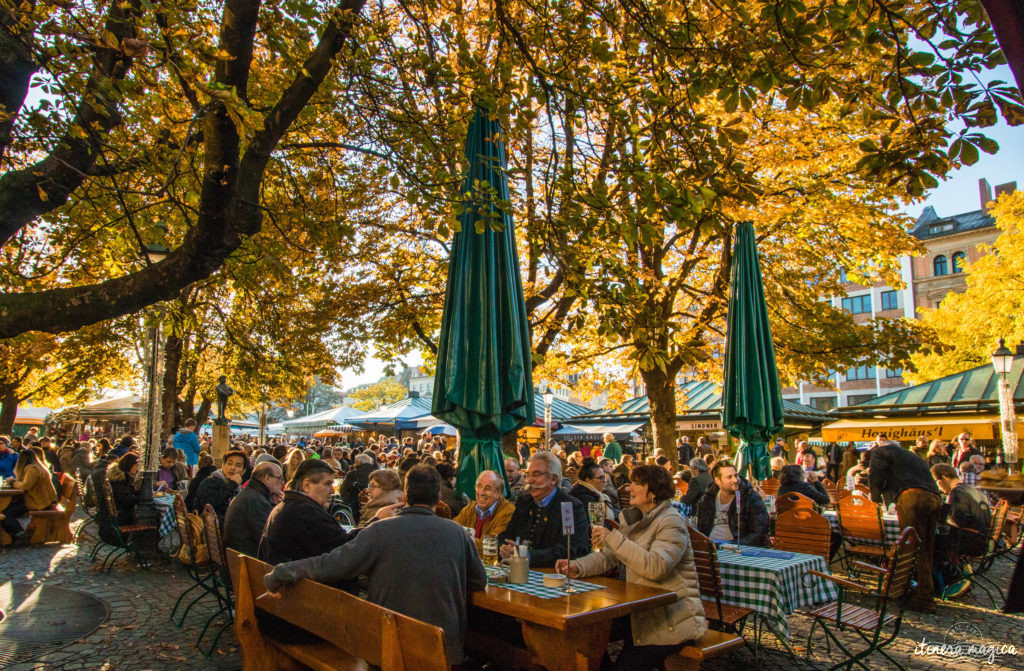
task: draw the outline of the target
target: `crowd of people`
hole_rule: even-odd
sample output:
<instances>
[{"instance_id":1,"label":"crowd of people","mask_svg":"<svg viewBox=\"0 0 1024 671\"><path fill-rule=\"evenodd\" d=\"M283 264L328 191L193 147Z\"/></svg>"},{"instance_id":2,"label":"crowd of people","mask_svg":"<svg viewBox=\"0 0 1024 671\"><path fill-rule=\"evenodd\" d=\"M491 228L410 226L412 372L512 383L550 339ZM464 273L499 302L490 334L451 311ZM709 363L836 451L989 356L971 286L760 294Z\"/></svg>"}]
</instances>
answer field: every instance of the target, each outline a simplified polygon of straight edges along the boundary
<instances>
[{"instance_id":1,"label":"crowd of people","mask_svg":"<svg viewBox=\"0 0 1024 671\"><path fill-rule=\"evenodd\" d=\"M616 621L612 632L624 642L613 668L651 668L706 630L686 520L711 540L759 547L770 545L770 516L761 487L738 475L735 465L703 439L692 445L683 437L677 443L679 470L659 450L641 460L609 435L586 455L559 447L534 451L522 447L502 464L504 472L484 471L478 475L472 498L456 493L456 453L432 437L398 439L376 436L368 442L336 445L277 440L261 446L242 438L214 465L209 443L188 424L171 438L160 456L154 488L180 492L191 512L211 506L221 521L225 546L275 565L265 581L269 592L280 595L287 584L305 576L357 593L363 576L369 600L442 627L452 662L462 660L461 640L466 628L467 593L487 584L480 558L483 539L493 536L501 558L512 556L516 543L529 545L529 565L582 577L619 571L626 580L673 590L680 598L659 618ZM932 594L947 589L956 552L979 552L991 517L987 497L972 485L986 461L968 435L962 435L952 455L941 441L920 441L909 450L881 435L868 450L829 444L820 456L804 441L798 441L792 460L783 441L772 447L772 471L779 481L778 496L795 491L822 507L830 501L822 481L846 477L848 485L864 484L876 502L894 506L902 526L915 526L924 540L914 605L930 611ZM46 509L56 502L61 473L109 481L120 523L130 523L141 494L139 445L128 435L112 446L105 438L55 449L44 437L17 442L0 435L0 476L26 493L8 507L3 527L18 543L24 540L16 518L26 510ZM576 534L563 535L561 504L571 505ZM604 504L606 524L591 526L588 504ZM345 509L352 525L340 525L334 511ZM687 481L686 493L678 497L673 479ZM618 490L628 486L628 505Z\"/></svg>"}]
</instances>

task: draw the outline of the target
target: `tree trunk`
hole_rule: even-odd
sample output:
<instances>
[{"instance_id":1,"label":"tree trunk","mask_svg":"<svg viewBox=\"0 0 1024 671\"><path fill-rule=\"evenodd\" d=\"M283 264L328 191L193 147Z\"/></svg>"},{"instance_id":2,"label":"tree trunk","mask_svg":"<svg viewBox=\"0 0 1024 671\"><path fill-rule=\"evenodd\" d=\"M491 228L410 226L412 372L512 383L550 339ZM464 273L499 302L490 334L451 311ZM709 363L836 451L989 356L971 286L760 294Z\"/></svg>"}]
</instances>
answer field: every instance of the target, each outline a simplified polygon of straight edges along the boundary
<instances>
[{"instance_id":1,"label":"tree trunk","mask_svg":"<svg viewBox=\"0 0 1024 671\"><path fill-rule=\"evenodd\" d=\"M212 407L213 399L205 396L203 396L198 410L195 414L196 428L196 432L199 433L201 428L209 418L211 407Z\"/></svg>"},{"instance_id":2,"label":"tree trunk","mask_svg":"<svg viewBox=\"0 0 1024 671\"><path fill-rule=\"evenodd\" d=\"M670 459L674 472L679 470L678 455L675 442L676 434L675 426L676 416L675 381L673 376L668 375L660 369L640 372L646 386L650 411L654 448L660 448L665 456Z\"/></svg>"},{"instance_id":3,"label":"tree trunk","mask_svg":"<svg viewBox=\"0 0 1024 671\"><path fill-rule=\"evenodd\" d=\"M502 450L506 457L515 457L518 461L517 436L519 431L512 431L502 435Z\"/></svg>"},{"instance_id":4,"label":"tree trunk","mask_svg":"<svg viewBox=\"0 0 1024 671\"><path fill-rule=\"evenodd\" d=\"M6 386L2 388L2 395L0 395L0 435L10 435L13 431L14 423L19 402L17 395L17 388L13 386Z\"/></svg>"},{"instance_id":5,"label":"tree trunk","mask_svg":"<svg viewBox=\"0 0 1024 671\"><path fill-rule=\"evenodd\" d=\"M163 444L179 424L178 419L178 377L183 347L182 339L172 334L166 338L164 352L164 372L163 383L161 440Z\"/></svg>"}]
</instances>

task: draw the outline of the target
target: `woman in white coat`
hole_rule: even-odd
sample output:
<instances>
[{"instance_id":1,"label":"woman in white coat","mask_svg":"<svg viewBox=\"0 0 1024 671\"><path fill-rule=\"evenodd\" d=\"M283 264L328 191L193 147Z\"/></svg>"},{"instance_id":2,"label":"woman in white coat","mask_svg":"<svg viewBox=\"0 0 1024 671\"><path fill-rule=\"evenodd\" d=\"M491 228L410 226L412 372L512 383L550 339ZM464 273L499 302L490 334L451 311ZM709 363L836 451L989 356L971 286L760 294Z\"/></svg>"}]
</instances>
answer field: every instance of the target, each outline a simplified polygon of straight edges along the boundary
<instances>
[{"instance_id":1,"label":"woman in white coat","mask_svg":"<svg viewBox=\"0 0 1024 671\"><path fill-rule=\"evenodd\" d=\"M673 604L636 613L613 623L612 638L624 638L624 647L613 665L607 657L602 664L602 669L641 671L659 667L668 656L677 652L688 642L703 637L707 628L686 522L670 503L675 491L671 478L665 469L655 466L637 466L630 474L630 505L619 516L620 528L612 531L599 526L592 530L592 543L602 549L575 560L558 560L556 570L573 578L602 574L620 565L625 566L626 580L675 592L679 598Z\"/></svg>"}]
</instances>

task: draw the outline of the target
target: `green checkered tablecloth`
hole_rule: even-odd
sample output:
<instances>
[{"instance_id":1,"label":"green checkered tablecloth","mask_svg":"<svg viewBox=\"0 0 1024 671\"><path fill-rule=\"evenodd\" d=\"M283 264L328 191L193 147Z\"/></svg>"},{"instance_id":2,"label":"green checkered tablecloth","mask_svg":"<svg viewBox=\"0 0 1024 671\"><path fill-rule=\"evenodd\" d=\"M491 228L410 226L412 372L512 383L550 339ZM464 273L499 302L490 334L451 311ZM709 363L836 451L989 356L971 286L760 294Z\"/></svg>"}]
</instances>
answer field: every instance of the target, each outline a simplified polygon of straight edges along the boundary
<instances>
[{"instance_id":1,"label":"green checkered tablecloth","mask_svg":"<svg viewBox=\"0 0 1024 671\"><path fill-rule=\"evenodd\" d=\"M886 542L887 545L893 545L898 539L901 529L899 524L897 515L885 513L882 517ZM829 522L833 530L841 534L837 513L834 511L826 511L822 514ZM859 542L868 545L877 545L877 541L872 539L850 538L846 540Z\"/></svg>"},{"instance_id":2,"label":"green checkered tablecloth","mask_svg":"<svg viewBox=\"0 0 1024 671\"><path fill-rule=\"evenodd\" d=\"M530 570L529 575L529 580L527 584L493 583L495 586L525 593L542 598L550 599L568 596L561 588L546 587L543 583L544 572ZM573 579L571 583L573 588L578 592L587 592L603 588L602 585L595 584ZM489 578L504 572L501 568L493 567L484 567Z\"/></svg>"},{"instance_id":3,"label":"green checkered tablecloth","mask_svg":"<svg viewBox=\"0 0 1024 671\"><path fill-rule=\"evenodd\" d=\"M720 575L723 587L724 603L753 609L772 633L789 640L789 634L786 616L796 610L837 599L838 593L833 583L811 576L805 576L806 570L816 570L823 573L829 573L825 560L820 556L796 553L790 558L747 556L736 552L720 549L718 553Z\"/></svg>"}]
</instances>

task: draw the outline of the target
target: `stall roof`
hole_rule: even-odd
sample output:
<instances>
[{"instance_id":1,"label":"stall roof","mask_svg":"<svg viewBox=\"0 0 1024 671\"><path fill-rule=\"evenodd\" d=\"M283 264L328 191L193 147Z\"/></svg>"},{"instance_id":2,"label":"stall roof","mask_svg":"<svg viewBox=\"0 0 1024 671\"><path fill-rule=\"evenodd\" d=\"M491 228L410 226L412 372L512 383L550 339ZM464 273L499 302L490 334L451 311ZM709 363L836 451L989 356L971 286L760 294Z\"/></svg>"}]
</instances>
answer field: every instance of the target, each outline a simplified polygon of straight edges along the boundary
<instances>
[{"instance_id":1,"label":"stall roof","mask_svg":"<svg viewBox=\"0 0 1024 671\"><path fill-rule=\"evenodd\" d=\"M999 414L998 392L998 377L990 363L871 399L863 403L838 409L833 412L840 417L885 417L901 415L968 414ZM1022 381L1024 369L1024 356L1017 356L1006 380L1013 391L1014 404L1019 412L1024 410L1024 385Z\"/></svg>"},{"instance_id":2,"label":"stall roof","mask_svg":"<svg viewBox=\"0 0 1024 671\"><path fill-rule=\"evenodd\" d=\"M566 424L559 430L552 432L552 436L557 436L561 437L570 435L593 436L599 437L605 433L610 433L616 436L621 436L628 435L644 426L648 422L644 421L642 422L604 423L582 424Z\"/></svg>"},{"instance_id":3,"label":"stall roof","mask_svg":"<svg viewBox=\"0 0 1024 671\"><path fill-rule=\"evenodd\" d=\"M420 397L408 397L401 400L373 411L349 418L347 422L357 425L387 424L392 426L399 420L413 419L431 414L431 399Z\"/></svg>"},{"instance_id":4,"label":"stall roof","mask_svg":"<svg viewBox=\"0 0 1024 671\"><path fill-rule=\"evenodd\" d=\"M282 424L287 429L293 429L311 427L329 426L339 424L344 424L346 420L364 413L352 407L344 405L302 417L283 421Z\"/></svg>"}]
</instances>

